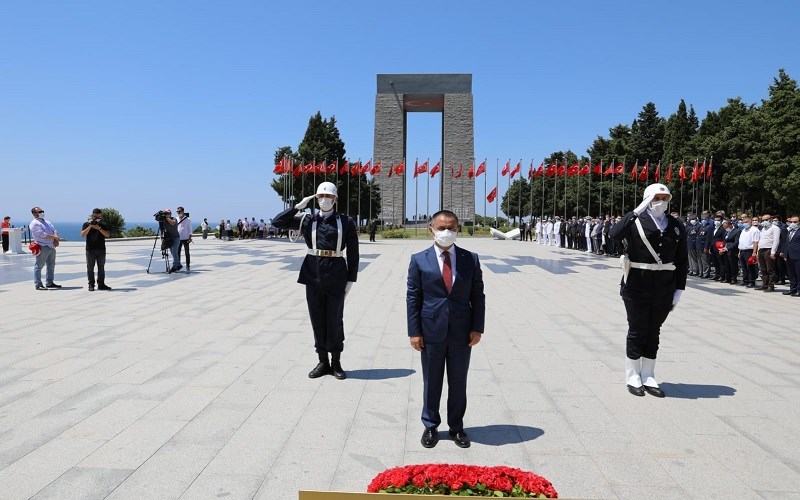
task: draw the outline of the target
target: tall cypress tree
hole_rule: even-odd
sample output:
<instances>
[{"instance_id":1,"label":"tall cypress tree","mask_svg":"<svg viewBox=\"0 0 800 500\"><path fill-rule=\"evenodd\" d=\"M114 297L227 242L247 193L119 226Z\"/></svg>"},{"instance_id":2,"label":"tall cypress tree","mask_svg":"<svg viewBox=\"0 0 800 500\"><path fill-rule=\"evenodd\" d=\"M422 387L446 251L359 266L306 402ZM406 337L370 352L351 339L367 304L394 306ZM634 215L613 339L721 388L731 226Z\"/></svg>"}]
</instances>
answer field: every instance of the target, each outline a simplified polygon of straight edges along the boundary
<instances>
[{"instance_id":1,"label":"tall cypress tree","mask_svg":"<svg viewBox=\"0 0 800 500\"><path fill-rule=\"evenodd\" d=\"M790 78L784 69L780 69L777 77L769 88L769 99L763 102L762 110L766 133L766 140L764 144L764 151L767 170L765 186L775 198L777 204L786 208L791 213L797 213L800 208L800 150L800 91L796 81Z\"/></svg>"}]
</instances>

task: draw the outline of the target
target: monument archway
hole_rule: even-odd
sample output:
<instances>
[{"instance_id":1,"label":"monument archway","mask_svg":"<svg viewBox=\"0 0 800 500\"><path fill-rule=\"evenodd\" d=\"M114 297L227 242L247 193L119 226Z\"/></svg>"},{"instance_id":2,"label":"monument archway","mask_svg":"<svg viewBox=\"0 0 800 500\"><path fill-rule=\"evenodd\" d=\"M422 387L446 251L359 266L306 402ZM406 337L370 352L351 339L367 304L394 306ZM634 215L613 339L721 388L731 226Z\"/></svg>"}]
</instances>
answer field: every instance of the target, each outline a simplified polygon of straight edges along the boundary
<instances>
[{"instance_id":1,"label":"monument archway","mask_svg":"<svg viewBox=\"0 0 800 500\"><path fill-rule=\"evenodd\" d=\"M474 160L474 132L472 74L377 74L374 147L373 161L382 163L384 173L375 179L381 190L381 220L388 224L402 224L406 208L406 175L413 175L413 164L409 167L406 161L407 123L407 112L438 112L442 114L442 163L439 204L436 210L443 208L455 212L463 223L474 221L475 209L475 179L469 179L467 173ZM388 177L388 169L405 161L405 173ZM459 165L463 165L462 175L456 179L459 170Z\"/></svg>"}]
</instances>

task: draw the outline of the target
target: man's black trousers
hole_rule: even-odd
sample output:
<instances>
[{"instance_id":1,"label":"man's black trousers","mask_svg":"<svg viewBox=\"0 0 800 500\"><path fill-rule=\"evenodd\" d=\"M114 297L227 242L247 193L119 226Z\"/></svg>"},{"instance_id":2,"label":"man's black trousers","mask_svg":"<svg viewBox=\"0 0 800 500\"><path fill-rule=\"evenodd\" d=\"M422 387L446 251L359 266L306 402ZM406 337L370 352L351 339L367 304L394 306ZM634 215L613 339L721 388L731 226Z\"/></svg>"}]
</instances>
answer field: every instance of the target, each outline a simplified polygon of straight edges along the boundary
<instances>
[{"instance_id":1,"label":"man's black trousers","mask_svg":"<svg viewBox=\"0 0 800 500\"><path fill-rule=\"evenodd\" d=\"M341 294L333 293L323 288L307 284L306 289L307 304L315 340L315 349L317 353L341 353L343 349L344 336L343 321L343 311L345 295L343 289Z\"/></svg>"}]
</instances>

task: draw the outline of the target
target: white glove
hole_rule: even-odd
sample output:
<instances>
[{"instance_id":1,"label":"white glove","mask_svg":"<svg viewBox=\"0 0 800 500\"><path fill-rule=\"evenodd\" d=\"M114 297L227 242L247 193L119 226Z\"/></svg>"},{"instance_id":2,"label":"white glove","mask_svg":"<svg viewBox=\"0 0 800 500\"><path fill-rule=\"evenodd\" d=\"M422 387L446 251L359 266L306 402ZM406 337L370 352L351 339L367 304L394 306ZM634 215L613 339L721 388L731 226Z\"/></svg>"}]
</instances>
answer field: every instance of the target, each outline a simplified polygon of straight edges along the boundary
<instances>
[{"instance_id":1,"label":"white glove","mask_svg":"<svg viewBox=\"0 0 800 500\"><path fill-rule=\"evenodd\" d=\"M637 216L644 212L652 201L655 195L656 194L652 194L644 198L644 199L633 211Z\"/></svg>"},{"instance_id":2,"label":"white glove","mask_svg":"<svg viewBox=\"0 0 800 500\"><path fill-rule=\"evenodd\" d=\"M671 310L674 310L680 300L683 290L675 290L674 295L673 293L672 308Z\"/></svg>"},{"instance_id":3,"label":"white glove","mask_svg":"<svg viewBox=\"0 0 800 500\"><path fill-rule=\"evenodd\" d=\"M345 297L347 296L352 287L354 282L350 282L348 281L345 288Z\"/></svg>"},{"instance_id":4,"label":"white glove","mask_svg":"<svg viewBox=\"0 0 800 500\"><path fill-rule=\"evenodd\" d=\"M298 203L296 204L294 208L298 210L302 210L306 208L309 202L315 198L315 195L311 195L304 198Z\"/></svg>"}]
</instances>

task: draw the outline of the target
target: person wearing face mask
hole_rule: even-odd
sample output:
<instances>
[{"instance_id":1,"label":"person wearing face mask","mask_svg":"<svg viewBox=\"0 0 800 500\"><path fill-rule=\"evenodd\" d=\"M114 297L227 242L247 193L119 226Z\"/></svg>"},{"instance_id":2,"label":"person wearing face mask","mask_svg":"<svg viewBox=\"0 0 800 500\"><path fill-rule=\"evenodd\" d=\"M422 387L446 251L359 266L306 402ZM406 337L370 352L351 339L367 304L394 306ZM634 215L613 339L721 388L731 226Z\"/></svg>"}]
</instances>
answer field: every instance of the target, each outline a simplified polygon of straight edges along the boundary
<instances>
[{"instance_id":1,"label":"person wearing face mask","mask_svg":"<svg viewBox=\"0 0 800 500\"><path fill-rule=\"evenodd\" d=\"M300 230L308 249L300 270L298 282L306 286L306 296L319 362L308 374L309 378L316 378L331 374L338 379L346 379L346 374L341 365L341 356L344 346L343 307L346 296L357 279L359 256L359 243L355 223L350 217L335 212L334 206L338 198L336 186L330 182L324 182L319 185L315 195L307 196L293 207L278 214L271 222L275 228L285 230ZM295 217L300 211L304 210L312 200L316 200L319 207L318 213L299 219Z\"/></svg>"},{"instance_id":2,"label":"person wearing face mask","mask_svg":"<svg viewBox=\"0 0 800 500\"><path fill-rule=\"evenodd\" d=\"M421 354L423 385L423 405L421 419L425 428L420 442L424 448L433 448L438 442L438 427L441 422L439 409L445 371L448 379L447 420L450 435L460 448L470 447L470 439L464 430L463 421L467 403L466 390L467 376L472 347L479 343L484 332L485 314L484 284L478 255L455 245L458 231L458 218L452 211L442 210L433 215L428 229L435 243L425 250L411 256L407 280L407 327L411 346Z\"/></svg>"},{"instance_id":3,"label":"person wearing face mask","mask_svg":"<svg viewBox=\"0 0 800 500\"><path fill-rule=\"evenodd\" d=\"M783 295L789 295L795 297L800 297L800 217L794 215L788 218L787 233L785 241L780 250L781 256L785 259L789 280L789 290L783 292Z\"/></svg>"},{"instance_id":4,"label":"person wearing face mask","mask_svg":"<svg viewBox=\"0 0 800 500\"><path fill-rule=\"evenodd\" d=\"M688 249L685 229L681 223L665 213L672 196L667 186L658 183L649 185L644 191L643 201L632 211L628 213L610 231L611 238L624 244L627 257L624 262L625 270L620 286L620 293L626 309L628 325L626 352L625 378L628 391L635 396L643 396L647 393L657 397L665 397L655 378L654 371L661 327L669 314L677 305L685 288L687 276Z\"/></svg>"},{"instance_id":5,"label":"person wearing face mask","mask_svg":"<svg viewBox=\"0 0 800 500\"><path fill-rule=\"evenodd\" d=\"M738 245L739 253L739 261L742 271L742 281L741 285L750 288L754 288L757 275L756 257L760 241L759 220L757 216L752 218L747 214L742 214L741 217L739 241Z\"/></svg>"},{"instance_id":6,"label":"person wearing face mask","mask_svg":"<svg viewBox=\"0 0 800 500\"><path fill-rule=\"evenodd\" d=\"M726 231L723 227L722 224L723 215L718 213L715 217L713 224L713 234L711 235L709 249L710 255L714 270L713 280L726 282L728 280L720 251L724 246L724 239Z\"/></svg>"},{"instance_id":7,"label":"person wearing face mask","mask_svg":"<svg viewBox=\"0 0 800 500\"><path fill-rule=\"evenodd\" d=\"M775 284L782 285L786 285L786 281L788 277L785 259L781 255L781 249L785 246L788 235L788 224L782 223L779 216L773 216L772 221L773 225L779 228L780 236L778 246L778 252L775 260L776 268L776 279Z\"/></svg>"},{"instance_id":8,"label":"person wearing face mask","mask_svg":"<svg viewBox=\"0 0 800 500\"><path fill-rule=\"evenodd\" d=\"M40 246L39 252L35 254L34 273L34 281L36 290L61 289L61 285L54 283L54 271L56 259L56 249L61 241L53 224L48 221L44 218L44 211L39 207L35 207L30 210L34 218L29 225L30 232L32 241ZM41 269L46 266L46 281L43 285L41 278Z\"/></svg>"},{"instance_id":9,"label":"person wearing face mask","mask_svg":"<svg viewBox=\"0 0 800 500\"><path fill-rule=\"evenodd\" d=\"M708 212L703 212L697 235L696 245L699 269L699 277L705 279L711 279L711 268L710 243L714 228L713 223L708 216Z\"/></svg>"},{"instance_id":10,"label":"person wearing face mask","mask_svg":"<svg viewBox=\"0 0 800 500\"><path fill-rule=\"evenodd\" d=\"M686 226L689 266L689 276L699 276L700 274L699 252L697 246L698 235L700 228L698 222L696 213L690 213L687 218L688 222Z\"/></svg>"},{"instance_id":11,"label":"person wearing face mask","mask_svg":"<svg viewBox=\"0 0 800 500\"><path fill-rule=\"evenodd\" d=\"M730 285L735 285L738 283L739 265L738 267L739 251L738 246L741 229L730 220L726 219L722 224L725 234L723 241L724 245L720 250L720 256L723 261L725 269L725 277Z\"/></svg>"},{"instance_id":12,"label":"person wearing face mask","mask_svg":"<svg viewBox=\"0 0 800 500\"><path fill-rule=\"evenodd\" d=\"M771 214L764 214L762 218L758 250L758 261L762 279L762 285L755 288L767 292L774 292L774 287L776 280L776 260L780 237L780 228L772 223Z\"/></svg>"}]
</instances>

